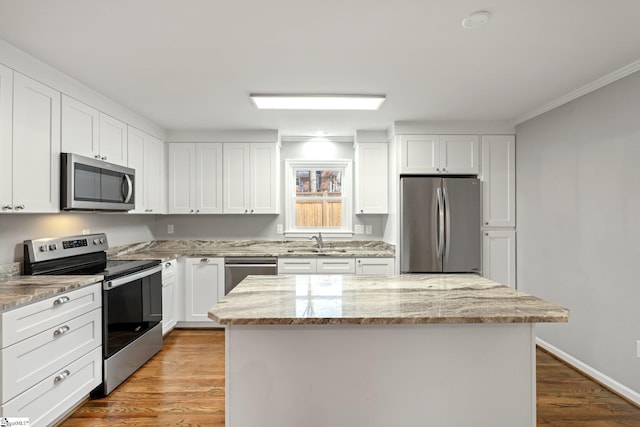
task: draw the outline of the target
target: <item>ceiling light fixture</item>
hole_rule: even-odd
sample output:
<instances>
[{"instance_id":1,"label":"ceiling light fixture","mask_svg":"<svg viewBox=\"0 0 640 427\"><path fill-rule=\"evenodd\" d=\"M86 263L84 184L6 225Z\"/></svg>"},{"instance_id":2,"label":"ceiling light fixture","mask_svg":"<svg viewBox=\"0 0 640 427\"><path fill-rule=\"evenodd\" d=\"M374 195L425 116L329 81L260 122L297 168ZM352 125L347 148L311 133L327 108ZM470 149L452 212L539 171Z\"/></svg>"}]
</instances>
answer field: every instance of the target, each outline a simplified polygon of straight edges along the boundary
<instances>
[{"instance_id":1,"label":"ceiling light fixture","mask_svg":"<svg viewBox=\"0 0 640 427\"><path fill-rule=\"evenodd\" d=\"M489 12L485 11L479 11L473 13L466 17L462 21L462 26L467 29L476 29L486 24L489 20L490 16Z\"/></svg>"},{"instance_id":2,"label":"ceiling light fixture","mask_svg":"<svg viewBox=\"0 0 640 427\"><path fill-rule=\"evenodd\" d=\"M310 110L378 110L386 98L384 95L327 95L315 94L295 95L273 94L250 94L250 97L258 109Z\"/></svg>"}]
</instances>

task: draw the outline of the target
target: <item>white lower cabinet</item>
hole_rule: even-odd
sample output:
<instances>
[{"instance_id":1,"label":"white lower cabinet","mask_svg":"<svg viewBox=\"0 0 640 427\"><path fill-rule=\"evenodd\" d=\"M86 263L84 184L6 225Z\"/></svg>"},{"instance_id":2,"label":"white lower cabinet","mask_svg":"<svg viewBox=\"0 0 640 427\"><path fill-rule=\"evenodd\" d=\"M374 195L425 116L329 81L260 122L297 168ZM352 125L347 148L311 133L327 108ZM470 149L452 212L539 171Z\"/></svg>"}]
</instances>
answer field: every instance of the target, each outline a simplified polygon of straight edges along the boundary
<instances>
[{"instance_id":1,"label":"white lower cabinet","mask_svg":"<svg viewBox=\"0 0 640 427\"><path fill-rule=\"evenodd\" d=\"M224 258L185 258L185 275L184 290L185 302L184 311L184 320L188 322L210 322L213 326L218 324L209 319L208 312L224 295Z\"/></svg>"},{"instance_id":2,"label":"white lower cabinet","mask_svg":"<svg viewBox=\"0 0 640 427\"><path fill-rule=\"evenodd\" d=\"M1 376L0 393L0 417L29 417L31 427L51 425L84 399L102 380L102 328L101 283L92 285L2 313L0 319L2 329L0 359ZM14 332L5 334L5 330Z\"/></svg>"},{"instance_id":3,"label":"white lower cabinet","mask_svg":"<svg viewBox=\"0 0 640 427\"><path fill-rule=\"evenodd\" d=\"M393 275L395 271L395 258L357 258L355 265L356 269L355 271L357 275Z\"/></svg>"},{"instance_id":4,"label":"white lower cabinet","mask_svg":"<svg viewBox=\"0 0 640 427\"><path fill-rule=\"evenodd\" d=\"M177 312L176 308L177 294L177 260L174 259L163 263L162 278L162 333L164 335L171 331L176 325L177 321Z\"/></svg>"},{"instance_id":5,"label":"white lower cabinet","mask_svg":"<svg viewBox=\"0 0 640 427\"><path fill-rule=\"evenodd\" d=\"M516 232L513 230L485 230L483 234L483 277L516 289Z\"/></svg>"}]
</instances>

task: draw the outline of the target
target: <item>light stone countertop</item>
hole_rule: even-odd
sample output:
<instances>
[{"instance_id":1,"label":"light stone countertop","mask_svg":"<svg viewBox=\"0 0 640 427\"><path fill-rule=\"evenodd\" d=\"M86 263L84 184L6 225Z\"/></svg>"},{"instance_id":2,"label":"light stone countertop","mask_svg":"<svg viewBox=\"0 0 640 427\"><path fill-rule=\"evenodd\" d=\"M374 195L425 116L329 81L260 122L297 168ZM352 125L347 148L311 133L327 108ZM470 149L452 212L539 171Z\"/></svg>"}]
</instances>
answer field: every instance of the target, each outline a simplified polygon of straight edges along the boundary
<instances>
[{"instance_id":1,"label":"light stone countertop","mask_svg":"<svg viewBox=\"0 0 640 427\"><path fill-rule=\"evenodd\" d=\"M14 276L0 280L0 312L1 312L46 299L68 291L90 285L103 280L103 276L99 275L58 275L54 276L48 275L43 275L39 276Z\"/></svg>"},{"instance_id":2,"label":"light stone countertop","mask_svg":"<svg viewBox=\"0 0 640 427\"><path fill-rule=\"evenodd\" d=\"M395 257L395 246L379 241L327 241L324 248L320 251L314 247L314 242L300 241L254 240L158 240L111 248L107 251L109 259L158 259L164 262L177 257L219 257L248 256L265 257L269 256L286 257L315 257L319 256L336 257Z\"/></svg>"},{"instance_id":3,"label":"light stone countertop","mask_svg":"<svg viewBox=\"0 0 640 427\"><path fill-rule=\"evenodd\" d=\"M303 324L386 324L475 323L515 323L568 322L569 311L565 308L472 274L447 275L435 274L413 274L396 276L344 276L322 275L274 276L249 276L212 308L207 315L221 324L239 325L276 324L284 325Z\"/></svg>"}]
</instances>

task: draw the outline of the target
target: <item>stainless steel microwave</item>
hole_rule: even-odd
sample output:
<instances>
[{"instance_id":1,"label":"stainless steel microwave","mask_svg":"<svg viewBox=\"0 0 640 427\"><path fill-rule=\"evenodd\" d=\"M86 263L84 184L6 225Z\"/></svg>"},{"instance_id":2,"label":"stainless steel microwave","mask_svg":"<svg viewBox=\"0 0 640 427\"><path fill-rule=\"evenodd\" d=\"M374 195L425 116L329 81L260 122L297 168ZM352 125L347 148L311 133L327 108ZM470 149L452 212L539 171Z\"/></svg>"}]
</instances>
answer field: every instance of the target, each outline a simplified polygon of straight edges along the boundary
<instances>
[{"instance_id":1,"label":"stainless steel microwave","mask_svg":"<svg viewBox=\"0 0 640 427\"><path fill-rule=\"evenodd\" d=\"M135 208L135 170L130 168L117 165L99 160L70 153L61 153L61 181L60 206L62 210L119 211L127 211Z\"/></svg>"}]
</instances>

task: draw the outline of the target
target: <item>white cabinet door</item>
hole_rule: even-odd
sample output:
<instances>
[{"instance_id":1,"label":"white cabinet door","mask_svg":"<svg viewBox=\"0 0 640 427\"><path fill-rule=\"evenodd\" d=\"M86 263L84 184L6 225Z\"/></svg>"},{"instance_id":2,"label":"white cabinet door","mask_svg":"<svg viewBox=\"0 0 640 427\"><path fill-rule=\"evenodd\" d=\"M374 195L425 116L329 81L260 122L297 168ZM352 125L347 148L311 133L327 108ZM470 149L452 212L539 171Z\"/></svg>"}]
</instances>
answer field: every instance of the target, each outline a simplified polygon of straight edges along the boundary
<instances>
[{"instance_id":1,"label":"white cabinet door","mask_svg":"<svg viewBox=\"0 0 640 427\"><path fill-rule=\"evenodd\" d=\"M61 151L64 152L78 154L93 158L100 158L99 129L99 111L85 104L62 94L61 119Z\"/></svg>"},{"instance_id":2,"label":"white cabinet door","mask_svg":"<svg viewBox=\"0 0 640 427\"><path fill-rule=\"evenodd\" d=\"M395 268L395 262L394 258L370 258L356 258L356 275L393 275Z\"/></svg>"},{"instance_id":3,"label":"white cabinet door","mask_svg":"<svg viewBox=\"0 0 640 427\"><path fill-rule=\"evenodd\" d=\"M143 164L144 172L144 194L145 210L149 213L157 214L160 213L166 213L165 195L164 150L164 142L147 134L144 143L144 160Z\"/></svg>"},{"instance_id":4,"label":"white cabinet door","mask_svg":"<svg viewBox=\"0 0 640 427\"><path fill-rule=\"evenodd\" d=\"M289 258L283 257L278 257L278 275L291 274L315 274L317 269L317 262L316 258L301 258L293 257Z\"/></svg>"},{"instance_id":5,"label":"white cabinet door","mask_svg":"<svg viewBox=\"0 0 640 427\"><path fill-rule=\"evenodd\" d=\"M356 162L355 166L356 180L356 214L388 214L388 144L384 143L358 143L356 147Z\"/></svg>"},{"instance_id":6,"label":"white cabinet door","mask_svg":"<svg viewBox=\"0 0 640 427\"><path fill-rule=\"evenodd\" d=\"M222 156L222 143L197 143L195 147L195 207L196 213L222 213L222 181L223 177Z\"/></svg>"},{"instance_id":7,"label":"white cabinet door","mask_svg":"<svg viewBox=\"0 0 640 427\"><path fill-rule=\"evenodd\" d=\"M448 174L477 174L479 170L479 143L478 136L474 135L448 135L440 137L440 172Z\"/></svg>"},{"instance_id":8,"label":"white cabinet door","mask_svg":"<svg viewBox=\"0 0 640 427\"><path fill-rule=\"evenodd\" d=\"M60 93L45 85L16 72L14 76L13 101L13 212L59 212L60 126Z\"/></svg>"},{"instance_id":9,"label":"white cabinet door","mask_svg":"<svg viewBox=\"0 0 640 427\"><path fill-rule=\"evenodd\" d=\"M146 213L146 206L144 198L145 194L144 185L145 187L145 175L144 171L145 153L144 147L145 139L143 133L134 128L130 128L128 131L128 167L135 169L134 195L135 199L135 209L129 212L132 213Z\"/></svg>"},{"instance_id":10,"label":"white cabinet door","mask_svg":"<svg viewBox=\"0 0 640 427\"><path fill-rule=\"evenodd\" d=\"M409 135L401 137L401 163L400 172L409 174L414 173L421 173L432 174L439 173L440 155L440 139L438 135Z\"/></svg>"},{"instance_id":11,"label":"white cabinet door","mask_svg":"<svg viewBox=\"0 0 640 427\"><path fill-rule=\"evenodd\" d=\"M135 209L130 213L152 213L156 214L165 212L163 195L164 191L164 146L163 142L135 128L129 126L128 131L128 166L136 170L135 181Z\"/></svg>"},{"instance_id":12,"label":"white cabinet door","mask_svg":"<svg viewBox=\"0 0 640 427\"><path fill-rule=\"evenodd\" d=\"M13 188L12 184L13 180L12 143L12 130L13 122L12 118L13 82L13 71L5 66L0 65L0 212L13 212L13 196L12 192Z\"/></svg>"},{"instance_id":13,"label":"white cabinet door","mask_svg":"<svg viewBox=\"0 0 640 427\"><path fill-rule=\"evenodd\" d=\"M250 212L258 214L270 214L279 213L279 199L278 195L279 189L279 168L279 153L276 144L256 143L250 145L250 163L249 167L250 175L249 201L250 205Z\"/></svg>"},{"instance_id":14,"label":"white cabinet door","mask_svg":"<svg viewBox=\"0 0 640 427\"><path fill-rule=\"evenodd\" d=\"M195 144L170 143L169 146L169 168L168 172L169 178L169 201L168 212L171 214L181 214L194 213L195 197L195 175L193 172L195 169Z\"/></svg>"},{"instance_id":15,"label":"white cabinet door","mask_svg":"<svg viewBox=\"0 0 640 427\"><path fill-rule=\"evenodd\" d=\"M515 227L515 135L500 135L498 136L482 136L482 172L481 176L483 193L483 226Z\"/></svg>"},{"instance_id":16,"label":"white cabinet door","mask_svg":"<svg viewBox=\"0 0 640 427\"><path fill-rule=\"evenodd\" d=\"M223 167L224 175L224 189L223 194L224 204L223 213L250 213L249 187L251 178L250 169L250 149L251 144L245 143L224 143L223 150L224 163Z\"/></svg>"},{"instance_id":17,"label":"white cabinet door","mask_svg":"<svg viewBox=\"0 0 640 427\"><path fill-rule=\"evenodd\" d=\"M186 258L185 263L185 321L208 321L216 324L208 318L208 312L224 295L224 258Z\"/></svg>"},{"instance_id":18,"label":"white cabinet door","mask_svg":"<svg viewBox=\"0 0 640 427\"><path fill-rule=\"evenodd\" d=\"M110 116L100 112L100 149L101 159L111 163L127 166L127 144L128 140L127 135L127 125L124 123Z\"/></svg>"},{"instance_id":19,"label":"white cabinet door","mask_svg":"<svg viewBox=\"0 0 640 427\"><path fill-rule=\"evenodd\" d=\"M177 322L177 312L176 308L177 294L177 260L174 259L163 263L162 280L163 285L162 302L162 331L164 335L173 329Z\"/></svg>"},{"instance_id":20,"label":"white cabinet door","mask_svg":"<svg viewBox=\"0 0 640 427\"><path fill-rule=\"evenodd\" d=\"M483 232L483 276L489 279L516 289L516 231L487 230Z\"/></svg>"}]
</instances>

